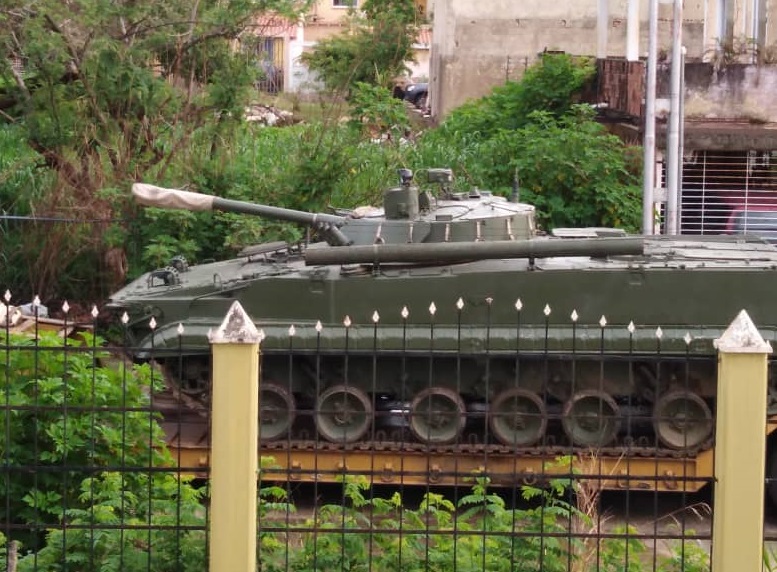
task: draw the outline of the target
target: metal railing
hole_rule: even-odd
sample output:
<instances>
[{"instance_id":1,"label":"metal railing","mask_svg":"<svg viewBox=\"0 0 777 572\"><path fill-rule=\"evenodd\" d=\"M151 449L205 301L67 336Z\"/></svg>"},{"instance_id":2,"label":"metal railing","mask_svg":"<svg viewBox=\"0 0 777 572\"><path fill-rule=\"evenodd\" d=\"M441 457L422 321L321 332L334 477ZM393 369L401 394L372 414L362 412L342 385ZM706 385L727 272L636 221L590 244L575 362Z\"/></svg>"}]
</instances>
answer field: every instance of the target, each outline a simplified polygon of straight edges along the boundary
<instances>
[{"instance_id":1,"label":"metal railing","mask_svg":"<svg viewBox=\"0 0 777 572\"><path fill-rule=\"evenodd\" d=\"M646 570L710 570L735 561L740 571L761 563L763 486L764 472L767 346L744 314L733 327L734 343L721 331L719 354L699 350L712 340L669 339L660 331L603 323L545 330L544 338L523 341L520 327L492 347L497 331L484 324L477 330L484 343L475 351L435 349L433 325L415 324L413 343L399 335L388 349L379 319L367 324L289 325L285 343L259 348L266 333L234 304L222 327L203 346L186 347L184 324L178 350L147 354L136 365L126 324L98 313L75 317L65 305L45 320L34 303L21 316L8 297L0 307L0 378L3 420L0 570ZM360 326L359 343L346 343Z\"/></svg>"}]
</instances>

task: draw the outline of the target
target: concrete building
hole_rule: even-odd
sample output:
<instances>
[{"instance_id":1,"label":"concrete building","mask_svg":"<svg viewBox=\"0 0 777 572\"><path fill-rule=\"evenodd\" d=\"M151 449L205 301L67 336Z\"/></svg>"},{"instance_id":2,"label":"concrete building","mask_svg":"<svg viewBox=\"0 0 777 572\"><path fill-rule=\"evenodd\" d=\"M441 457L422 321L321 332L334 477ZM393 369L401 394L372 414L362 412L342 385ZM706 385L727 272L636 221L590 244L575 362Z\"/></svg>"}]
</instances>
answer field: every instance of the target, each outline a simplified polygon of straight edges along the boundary
<instances>
[{"instance_id":1,"label":"concrete building","mask_svg":"<svg viewBox=\"0 0 777 572\"><path fill-rule=\"evenodd\" d=\"M642 58L647 50L648 0L562 0L555 2L540 0L491 0L487 3L468 0L436 0L433 22L434 36L431 58L430 95L433 115L438 119L468 99L482 96L507 79L517 79L543 50L558 50L579 55L594 55L598 57L626 56L630 4L639 22L637 53ZM777 42L777 3L773 0L684 0L683 44L688 48L688 61L699 60L732 49L745 49L749 45L767 47ZM659 5L659 43L665 50L670 47L673 6L670 1Z\"/></svg>"}]
</instances>

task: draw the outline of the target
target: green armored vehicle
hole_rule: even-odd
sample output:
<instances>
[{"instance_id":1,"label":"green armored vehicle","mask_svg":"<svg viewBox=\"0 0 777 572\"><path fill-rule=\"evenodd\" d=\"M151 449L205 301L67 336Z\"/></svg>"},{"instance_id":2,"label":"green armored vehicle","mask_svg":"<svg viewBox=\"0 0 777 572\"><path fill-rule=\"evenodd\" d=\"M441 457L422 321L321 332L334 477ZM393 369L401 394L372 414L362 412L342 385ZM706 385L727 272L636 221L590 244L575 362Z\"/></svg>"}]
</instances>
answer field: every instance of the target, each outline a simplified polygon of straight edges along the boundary
<instances>
[{"instance_id":1,"label":"green armored vehicle","mask_svg":"<svg viewBox=\"0 0 777 572\"><path fill-rule=\"evenodd\" d=\"M208 332L218 326L236 299L264 332L260 416L262 442L316 438L342 444L398 439L439 447L466 442L528 450L550 442L578 448L615 448L633 434L668 451L696 451L711 447L716 372L714 360L688 360L687 355L713 355L712 342L744 307L770 340L776 320L777 248L765 242L738 237L635 237L610 229L559 229L551 237L536 233L533 206L477 190L459 194L450 190L450 170L430 170L430 181L440 186L433 191L418 189L409 171L401 171L401 185L385 191L383 207L314 214L139 184L132 188L137 200L147 206L196 210L220 210L307 224L313 239L305 244L267 243L247 248L233 260L189 266L180 257L134 281L111 297L110 306L124 314L136 358L166 360L181 387L206 399L211 380ZM604 358L600 352L604 344L630 359ZM650 358L658 350L665 356L679 357L658 367Z\"/></svg>"}]
</instances>

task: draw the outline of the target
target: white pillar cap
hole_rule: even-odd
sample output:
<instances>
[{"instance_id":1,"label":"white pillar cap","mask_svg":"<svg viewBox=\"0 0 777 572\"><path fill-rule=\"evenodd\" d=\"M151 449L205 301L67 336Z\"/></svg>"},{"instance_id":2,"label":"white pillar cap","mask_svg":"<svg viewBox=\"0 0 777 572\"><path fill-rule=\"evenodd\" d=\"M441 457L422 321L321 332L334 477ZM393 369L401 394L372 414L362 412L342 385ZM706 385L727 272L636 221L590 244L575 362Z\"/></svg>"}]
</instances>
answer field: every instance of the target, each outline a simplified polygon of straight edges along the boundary
<instances>
[{"instance_id":1,"label":"white pillar cap","mask_svg":"<svg viewBox=\"0 0 777 572\"><path fill-rule=\"evenodd\" d=\"M260 343L264 337L263 332L259 331L254 324L239 302L235 301L230 308L224 320L219 328L214 332L209 332L208 337L211 344L238 343L252 344L253 343Z\"/></svg>"},{"instance_id":2,"label":"white pillar cap","mask_svg":"<svg viewBox=\"0 0 777 572\"><path fill-rule=\"evenodd\" d=\"M726 353L772 353L772 348L770 344L763 339L755 325L745 310L742 310L732 322L720 338L714 340L714 346L719 352Z\"/></svg>"}]
</instances>

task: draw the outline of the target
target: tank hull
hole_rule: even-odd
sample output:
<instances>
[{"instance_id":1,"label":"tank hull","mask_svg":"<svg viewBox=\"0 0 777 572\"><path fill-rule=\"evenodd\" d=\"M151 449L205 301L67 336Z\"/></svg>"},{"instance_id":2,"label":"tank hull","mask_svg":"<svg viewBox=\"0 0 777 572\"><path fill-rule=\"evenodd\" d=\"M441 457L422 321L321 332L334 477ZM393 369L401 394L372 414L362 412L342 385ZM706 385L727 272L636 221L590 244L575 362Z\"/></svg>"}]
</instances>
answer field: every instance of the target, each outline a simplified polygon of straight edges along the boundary
<instances>
[{"instance_id":1,"label":"tank hull","mask_svg":"<svg viewBox=\"0 0 777 572\"><path fill-rule=\"evenodd\" d=\"M601 336L600 318L606 318L604 331L608 340L621 340L623 350L654 351L656 328L661 327L670 349L685 351L684 334L693 336L692 351L711 351L711 342L740 310L745 308L769 341L777 318L774 288L777 278L777 249L759 243L755 251L726 240L727 250L706 249L706 259L665 261L656 247L653 254L595 259L584 257L540 259L536 261L504 259L440 265L327 266L306 267L302 259L279 264L260 261L232 261L196 266L181 276L180 285L149 287L148 277L142 277L111 297L110 306L129 313L129 328L138 349L179 350L181 340L185 350L207 351L207 330L220 324L233 300L238 300L265 334L264 349L285 348L290 325L296 328L296 346L337 348L347 316L350 349L373 345L373 327L380 327L379 349L429 348L429 327L434 326L434 346L441 350L482 351L484 327L491 328L490 350L515 350L515 327L521 326L521 344L525 349L567 351L573 328L576 332L576 344L595 349ZM147 323L154 316L157 325L152 339ZM184 324L182 341L177 332L178 324ZM653 240L659 246L670 241Z\"/></svg>"},{"instance_id":2,"label":"tank hull","mask_svg":"<svg viewBox=\"0 0 777 572\"><path fill-rule=\"evenodd\" d=\"M438 446L456 442L469 430L478 442L533 446L548 438L577 448L617 446L625 437L636 433L672 449L702 449L710 446L716 375L713 343L739 311L746 309L767 341L774 341L777 321L774 287L777 282L777 249L770 245L725 239L676 239L650 238L642 255L480 260L461 264L352 266L308 266L301 257L242 259L192 267L172 285L157 285L147 276L114 295L110 305L129 314L128 331L136 357L187 362L173 377L183 386L207 394L210 381L208 331L219 326L233 301L238 300L264 334L262 378L271 398L295 411L287 421L267 433L279 439L293 438L300 418L311 417L323 440L338 441L330 420L315 417L337 395L373 419L342 435L346 443L369 439L369 431L399 428L414 440ZM676 417L690 410L698 418L689 438L676 439L674 425L657 418L657 410ZM519 431L493 420L495 415L515 415L511 408L531 410L527 419L542 419ZM444 408L449 425L444 429L420 419L420 409ZM595 426L579 420L585 416L597 418ZM666 362L655 365L657 354Z\"/></svg>"}]
</instances>

